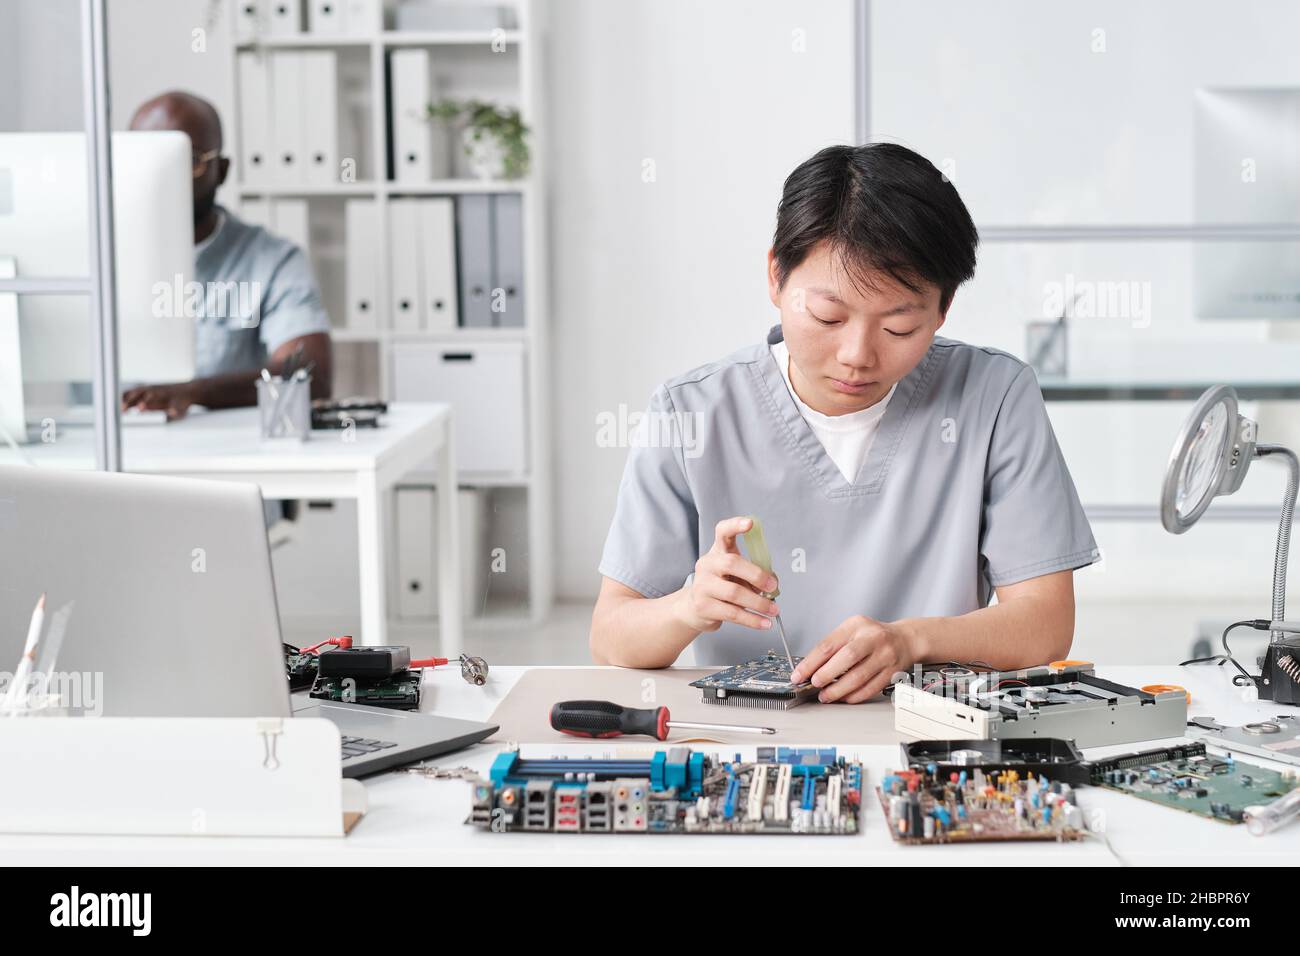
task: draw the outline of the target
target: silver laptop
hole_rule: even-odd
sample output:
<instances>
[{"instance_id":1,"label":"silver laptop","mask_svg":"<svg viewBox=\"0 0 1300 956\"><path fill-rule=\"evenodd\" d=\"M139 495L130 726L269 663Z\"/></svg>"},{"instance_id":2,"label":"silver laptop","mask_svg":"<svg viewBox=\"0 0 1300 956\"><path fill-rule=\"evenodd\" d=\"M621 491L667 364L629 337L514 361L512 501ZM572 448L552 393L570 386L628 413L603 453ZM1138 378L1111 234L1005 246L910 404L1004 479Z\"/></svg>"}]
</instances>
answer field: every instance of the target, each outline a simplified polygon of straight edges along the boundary
<instances>
[{"instance_id":1,"label":"silver laptop","mask_svg":"<svg viewBox=\"0 0 1300 956\"><path fill-rule=\"evenodd\" d=\"M343 775L360 776L461 748L487 738L497 727L472 721L323 701L289 693L261 494L253 484L0 465L0 671L11 672L21 656L35 602L46 592L46 635L64 630L56 670L76 700L64 699L76 711L113 716L323 716L336 723L344 740Z\"/></svg>"}]
</instances>

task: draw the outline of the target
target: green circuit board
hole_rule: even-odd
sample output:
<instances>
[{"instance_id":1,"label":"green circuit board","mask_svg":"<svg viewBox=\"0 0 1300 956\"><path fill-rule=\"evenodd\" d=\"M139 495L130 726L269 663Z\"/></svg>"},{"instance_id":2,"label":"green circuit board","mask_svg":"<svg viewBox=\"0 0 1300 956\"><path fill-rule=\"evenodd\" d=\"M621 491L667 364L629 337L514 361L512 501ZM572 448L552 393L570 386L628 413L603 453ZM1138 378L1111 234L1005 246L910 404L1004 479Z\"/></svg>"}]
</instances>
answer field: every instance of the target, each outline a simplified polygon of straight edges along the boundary
<instances>
[{"instance_id":1,"label":"green circuit board","mask_svg":"<svg viewBox=\"0 0 1300 956\"><path fill-rule=\"evenodd\" d=\"M1233 824L1242 822L1244 808L1271 802L1294 789L1300 782L1294 776L1236 760L1229 755L1206 754L1203 744L1163 751L1152 751L1094 764L1092 784L1211 819Z\"/></svg>"},{"instance_id":2,"label":"green circuit board","mask_svg":"<svg viewBox=\"0 0 1300 956\"><path fill-rule=\"evenodd\" d=\"M310 693L312 698L334 702L355 703L401 710L415 710L419 708L420 697L421 669L405 670L385 680L361 682L337 678L317 677Z\"/></svg>"}]
</instances>

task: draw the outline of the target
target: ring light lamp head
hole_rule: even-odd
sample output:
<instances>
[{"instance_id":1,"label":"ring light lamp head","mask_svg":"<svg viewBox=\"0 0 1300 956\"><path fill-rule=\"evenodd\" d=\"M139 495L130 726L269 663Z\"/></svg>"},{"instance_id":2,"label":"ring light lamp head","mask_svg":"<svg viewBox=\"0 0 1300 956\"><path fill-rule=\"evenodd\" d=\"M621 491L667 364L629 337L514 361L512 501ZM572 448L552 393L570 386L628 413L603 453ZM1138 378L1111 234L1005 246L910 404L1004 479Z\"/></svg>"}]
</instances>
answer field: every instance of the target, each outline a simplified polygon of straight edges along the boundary
<instances>
[{"instance_id":1,"label":"ring light lamp head","mask_svg":"<svg viewBox=\"0 0 1300 956\"><path fill-rule=\"evenodd\" d=\"M1161 501L1161 519L1166 530L1175 534L1182 534L1201 517L1215 497L1233 493L1240 487L1255 451L1256 424L1238 413L1237 393L1231 386L1219 385L1208 389L1197 402L1180 431L1171 452L1164 480Z\"/></svg>"}]
</instances>

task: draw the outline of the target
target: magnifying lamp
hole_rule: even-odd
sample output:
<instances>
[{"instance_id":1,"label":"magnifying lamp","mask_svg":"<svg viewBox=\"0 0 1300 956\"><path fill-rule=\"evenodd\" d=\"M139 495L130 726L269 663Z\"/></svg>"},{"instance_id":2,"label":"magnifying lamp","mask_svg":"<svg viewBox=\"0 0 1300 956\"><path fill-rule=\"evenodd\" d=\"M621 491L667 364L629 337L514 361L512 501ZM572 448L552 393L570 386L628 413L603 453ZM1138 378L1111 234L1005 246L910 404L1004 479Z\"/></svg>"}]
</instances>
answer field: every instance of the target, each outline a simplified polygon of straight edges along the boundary
<instances>
[{"instance_id":1,"label":"magnifying lamp","mask_svg":"<svg viewBox=\"0 0 1300 956\"><path fill-rule=\"evenodd\" d=\"M1242 622L1271 631L1270 649L1265 662L1261 695L1282 702L1283 698L1266 695L1276 667L1287 671L1290 649L1273 647L1290 634L1300 634L1300 623L1285 621L1286 579L1291 524L1300 482L1300 462L1292 451L1284 446L1256 443L1256 423L1239 413L1236 390L1224 384L1209 388L1196 403L1178 435L1168 461L1161 496L1161 520L1167 532L1183 534L1202 517L1215 497L1232 494L1239 489L1252 460L1270 456L1283 462L1288 470L1288 480L1280 517L1275 554L1271 619L1267 622ZM1300 659L1300 646L1293 650Z\"/></svg>"}]
</instances>

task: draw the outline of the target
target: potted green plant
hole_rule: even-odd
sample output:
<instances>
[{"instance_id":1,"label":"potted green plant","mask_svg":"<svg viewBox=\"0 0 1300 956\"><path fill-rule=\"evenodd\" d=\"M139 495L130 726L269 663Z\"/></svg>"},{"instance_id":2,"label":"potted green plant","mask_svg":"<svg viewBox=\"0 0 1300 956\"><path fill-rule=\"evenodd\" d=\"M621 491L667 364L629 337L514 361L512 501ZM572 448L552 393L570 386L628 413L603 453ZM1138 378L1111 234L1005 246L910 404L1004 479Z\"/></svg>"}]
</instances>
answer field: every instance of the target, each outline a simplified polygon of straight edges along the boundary
<instances>
[{"instance_id":1,"label":"potted green plant","mask_svg":"<svg viewBox=\"0 0 1300 956\"><path fill-rule=\"evenodd\" d=\"M444 99L428 106L429 118L463 126L461 141L472 175L482 179L515 179L526 175L531 155L525 137L529 130L522 120L519 110L477 100Z\"/></svg>"}]
</instances>

